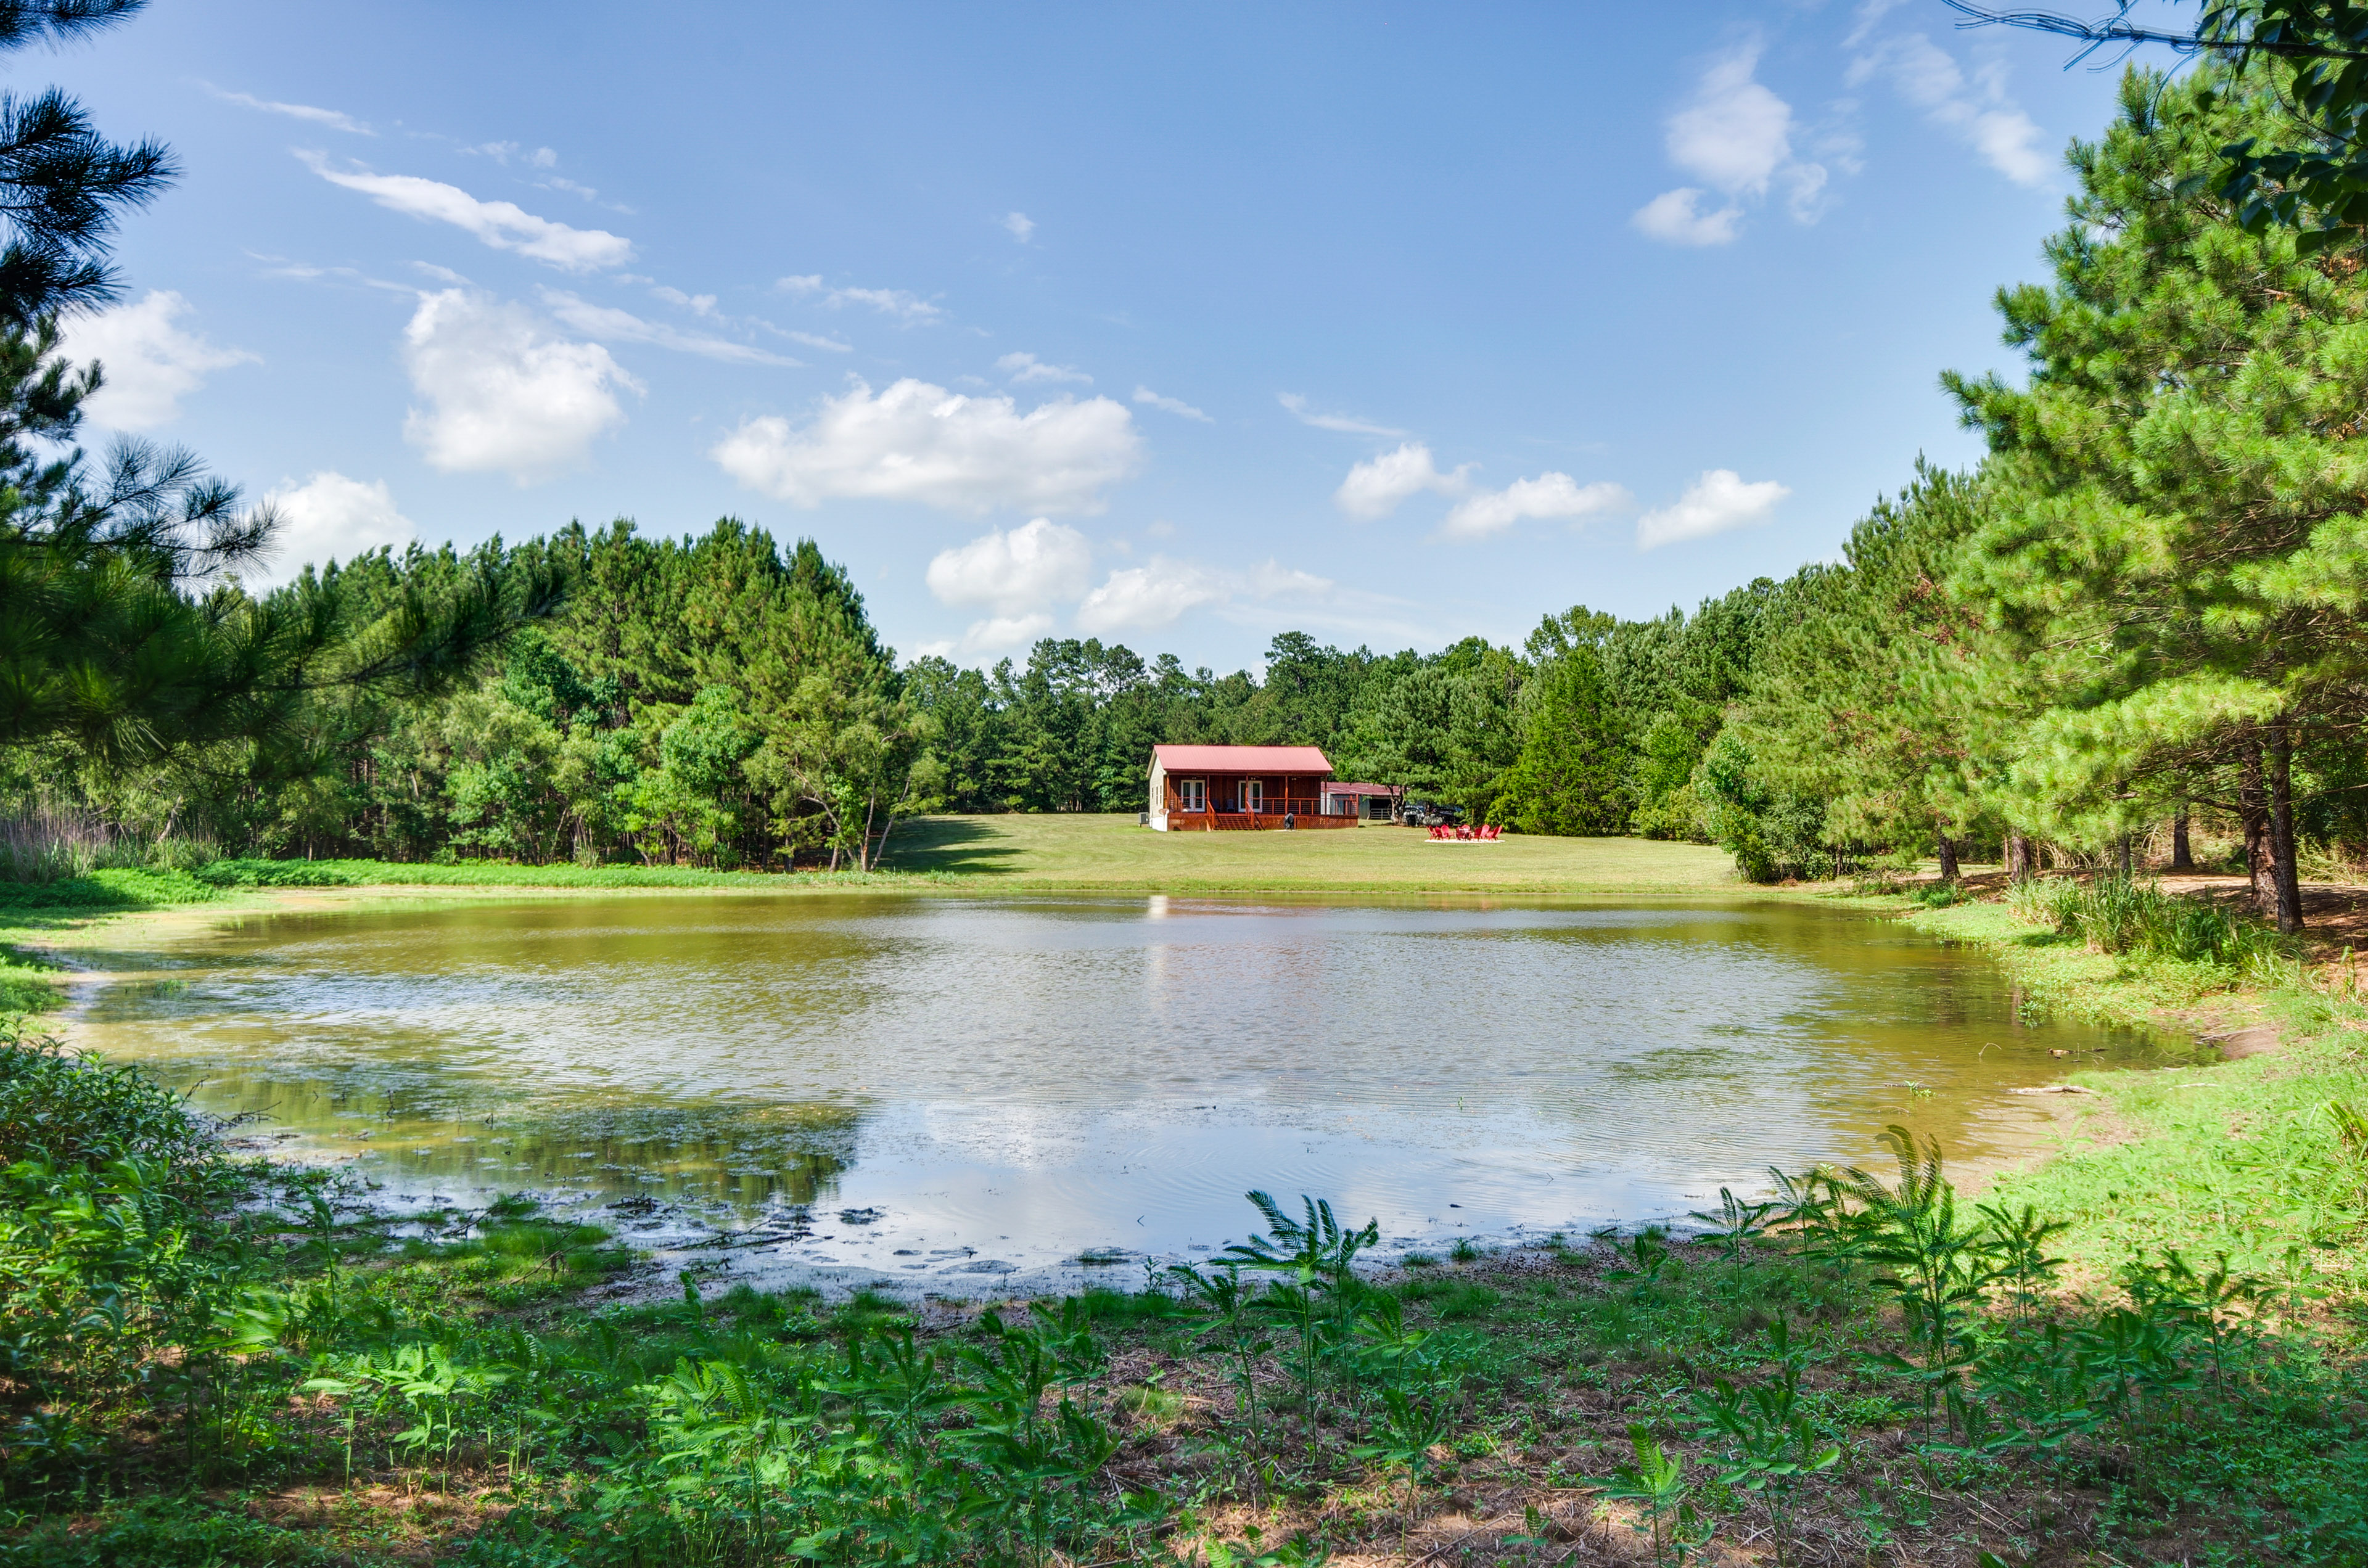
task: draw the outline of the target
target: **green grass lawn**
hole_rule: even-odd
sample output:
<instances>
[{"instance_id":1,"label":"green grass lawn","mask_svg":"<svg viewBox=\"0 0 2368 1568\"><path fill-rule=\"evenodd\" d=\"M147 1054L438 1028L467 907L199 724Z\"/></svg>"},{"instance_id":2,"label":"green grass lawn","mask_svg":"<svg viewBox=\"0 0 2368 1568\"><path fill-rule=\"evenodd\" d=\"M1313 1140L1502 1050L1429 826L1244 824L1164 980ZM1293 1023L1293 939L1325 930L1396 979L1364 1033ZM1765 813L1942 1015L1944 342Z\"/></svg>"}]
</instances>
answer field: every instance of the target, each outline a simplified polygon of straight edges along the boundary
<instances>
[{"instance_id":1,"label":"green grass lawn","mask_svg":"<svg viewBox=\"0 0 2368 1568\"><path fill-rule=\"evenodd\" d=\"M1434 843L1420 830L1375 824L1347 830L1157 833L1140 825L1133 813L924 817L898 829L887 858L891 871L936 874L984 889L1137 889L1180 892L1501 892L1595 893L1704 893L1736 888L1730 857L1714 847L1627 838L1508 837L1488 843Z\"/></svg>"}]
</instances>

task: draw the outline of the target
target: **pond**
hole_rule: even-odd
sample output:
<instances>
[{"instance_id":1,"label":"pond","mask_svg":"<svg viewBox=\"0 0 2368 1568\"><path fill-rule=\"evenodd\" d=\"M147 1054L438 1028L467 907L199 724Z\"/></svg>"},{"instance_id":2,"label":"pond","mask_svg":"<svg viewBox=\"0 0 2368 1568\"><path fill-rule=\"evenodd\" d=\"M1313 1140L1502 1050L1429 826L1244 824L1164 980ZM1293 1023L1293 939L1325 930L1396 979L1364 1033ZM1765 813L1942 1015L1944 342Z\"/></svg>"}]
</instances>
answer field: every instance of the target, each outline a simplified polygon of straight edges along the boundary
<instances>
[{"instance_id":1,"label":"pond","mask_svg":"<svg viewBox=\"0 0 2368 1568\"><path fill-rule=\"evenodd\" d=\"M347 1159L390 1206L531 1191L557 1208L587 1210L668 1259L717 1260L768 1282L882 1280L955 1294L1069 1278L1099 1263L1131 1284L1144 1259L1194 1258L1255 1228L1245 1189L1328 1196L1347 1219L1377 1218L1391 1251L1514 1241L1715 1209L1720 1187L1763 1189L1768 1167L1868 1160L1886 1122L1937 1132L1954 1159L1995 1157L2032 1145L2045 1119L2007 1091L2050 1082L2068 1067L2158 1060L2148 1038L2032 1017L1988 960L1849 911L1773 900L1654 907L1499 899L1355 900L639 894L406 904L383 901L235 917L148 949L103 955L112 973L81 1009L75 1038L150 1067L285 1155Z\"/></svg>"}]
</instances>

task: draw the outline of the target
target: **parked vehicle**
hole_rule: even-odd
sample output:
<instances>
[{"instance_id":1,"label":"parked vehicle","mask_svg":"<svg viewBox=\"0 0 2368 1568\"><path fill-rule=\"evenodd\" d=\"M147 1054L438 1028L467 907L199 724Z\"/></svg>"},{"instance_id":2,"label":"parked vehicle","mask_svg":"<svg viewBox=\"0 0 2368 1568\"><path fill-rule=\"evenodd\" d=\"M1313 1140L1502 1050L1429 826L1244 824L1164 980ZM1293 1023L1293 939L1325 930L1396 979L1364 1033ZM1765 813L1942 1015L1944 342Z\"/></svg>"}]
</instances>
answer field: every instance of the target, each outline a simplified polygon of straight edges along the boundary
<instances>
[{"instance_id":1,"label":"parked vehicle","mask_svg":"<svg viewBox=\"0 0 2368 1568\"><path fill-rule=\"evenodd\" d=\"M1427 827L1458 824L1463 820L1464 810L1459 806L1418 800L1407 800L1401 820L1406 825Z\"/></svg>"}]
</instances>

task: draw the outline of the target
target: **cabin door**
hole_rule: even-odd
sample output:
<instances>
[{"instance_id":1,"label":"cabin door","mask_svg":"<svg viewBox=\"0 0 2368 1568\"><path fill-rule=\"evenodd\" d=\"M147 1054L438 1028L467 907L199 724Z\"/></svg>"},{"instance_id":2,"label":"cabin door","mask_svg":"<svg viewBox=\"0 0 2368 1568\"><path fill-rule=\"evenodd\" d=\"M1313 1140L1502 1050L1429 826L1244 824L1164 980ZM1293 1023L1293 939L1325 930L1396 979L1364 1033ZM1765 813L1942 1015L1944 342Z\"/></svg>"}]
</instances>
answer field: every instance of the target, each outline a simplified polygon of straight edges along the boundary
<instances>
[{"instance_id":1,"label":"cabin door","mask_svg":"<svg viewBox=\"0 0 2368 1568\"><path fill-rule=\"evenodd\" d=\"M1260 779L1244 779L1240 787L1240 801L1242 812L1255 814L1263 811L1263 785Z\"/></svg>"}]
</instances>

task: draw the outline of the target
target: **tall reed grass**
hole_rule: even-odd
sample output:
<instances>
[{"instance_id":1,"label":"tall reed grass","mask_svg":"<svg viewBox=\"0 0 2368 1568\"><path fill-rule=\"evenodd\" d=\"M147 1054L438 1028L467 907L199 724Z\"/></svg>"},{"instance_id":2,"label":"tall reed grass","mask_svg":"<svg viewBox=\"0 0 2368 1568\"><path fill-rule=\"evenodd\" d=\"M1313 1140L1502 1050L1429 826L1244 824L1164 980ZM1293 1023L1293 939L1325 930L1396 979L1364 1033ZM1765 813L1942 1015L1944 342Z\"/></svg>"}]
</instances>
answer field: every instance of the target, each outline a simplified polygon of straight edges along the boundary
<instances>
[{"instance_id":1,"label":"tall reed grass","mask_svg":"<svg viewBox=\"0 0 2368 1568\"><path fill-rule=\"evenodd\" d=\"M2112 874L2087 879L2032 880L2016 884L2009 895L2009 905L2021 918L2053 926L2062 936L2077 938L2102 953L2143 955L2228 970L2238 977L2271 985L2293 983L2296 962L2290 945L2271 928L2197 898L2164 892L2157 882Z\"/></svg>"},{"instance_id":2,"label":"tall reed grass","mask_svg":"<svg viewBox=\"0 0 2368 1568\"><path fill-rule=\"evenodd\" d=\"M219 858L219 848L211 838L173 833L148 834L112 824L94 812L35 805L0 816L0 882L48 884L84 877L97 869L133 869L192 871Z\"/></svg>"}]
</instances>

